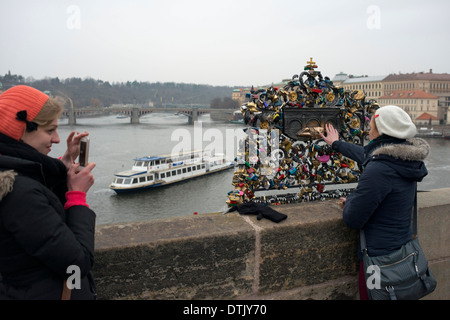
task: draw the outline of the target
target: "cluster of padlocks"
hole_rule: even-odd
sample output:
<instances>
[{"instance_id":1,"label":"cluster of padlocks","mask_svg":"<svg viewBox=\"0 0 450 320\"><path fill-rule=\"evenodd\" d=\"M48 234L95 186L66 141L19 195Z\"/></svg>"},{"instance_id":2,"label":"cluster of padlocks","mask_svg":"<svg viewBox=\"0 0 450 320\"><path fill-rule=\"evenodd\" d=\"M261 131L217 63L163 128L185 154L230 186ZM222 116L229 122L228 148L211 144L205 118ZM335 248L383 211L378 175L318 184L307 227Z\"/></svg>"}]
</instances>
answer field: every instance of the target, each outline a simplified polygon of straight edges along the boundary
<instances>
[{"instance_id":1,"label":"cluster of padlocks","mask_svg":"<svg viewBox=\"0 0 450 320\"><path fill-rule=\"evenodd\" d=\"M314 70L318 67L311 58L300 75L294 75L291 80L281 88L271 86L263 89L252 89L247 95L248 101L241 108L246 126L246 138L240 141L235 164L235 170L232 182L234 188L228 194L227 205L234 206L250 201L261 203L284 203L319 200L348 195L349 189L327 190L326 186L358 182L361 171L355 162L332 150L321 137L326 124L331 124L338 130L341 140L362 145L368 140L368 133L371 114L379 107L374 99L366 100L364 92L360 90L345 90L341 87L336 87L328 77L322 77L321 72ZM274 196L255 197L255 191L284 189L297 188L295 192L282 196Z\"/></svg>"}]
</instances>

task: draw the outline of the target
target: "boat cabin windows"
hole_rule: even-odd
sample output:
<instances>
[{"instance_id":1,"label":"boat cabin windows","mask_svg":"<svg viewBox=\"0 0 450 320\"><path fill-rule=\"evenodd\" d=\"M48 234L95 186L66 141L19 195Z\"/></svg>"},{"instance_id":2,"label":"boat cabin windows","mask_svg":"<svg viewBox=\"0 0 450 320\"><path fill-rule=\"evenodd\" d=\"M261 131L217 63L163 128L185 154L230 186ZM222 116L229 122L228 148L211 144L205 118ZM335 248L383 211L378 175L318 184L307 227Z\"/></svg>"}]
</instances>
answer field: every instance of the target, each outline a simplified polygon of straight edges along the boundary
<instances>
[{"instance_id":1,"label":"boat cabin windows","mask_svg":"<svg viewBox=\"0 0 450 320\"><path fill-rule=\"evenodd\" d=\"M158 173L155 173L155 179L158 180L173 177L184 174L203 169L205 169L205 164L200 164L196 165L192 165L190 166L177 169L170 170Z\"/></svg>"},{"instance_id":2,"label":"boat cabin windows","mask_svg":"<svg viewBox=\"0 0 450 320\"><path fill-rule=\"evenodd\" d=\"M147 175L149 176L145 176L139 177L139 183L145 183L147 181L153 181L153 175Z\"/></svg>"},{"instance_id":3,"label":"boat cabin windows","mask_svg":"<svg viewBox=\"0 0 450 320\"><path fill-rule=\"evenodd\" d=\"M156 166L162 164L166 163L165 162L165 160L152 160L150 161L145 161L145 167L150 166Z\"/></svg>"},{"instance_id":4,"label":"boat cabin windows","mask_svg":"<svg viewBox=\"0 0 450 320\"><path fill-rule=\"evenodd\" d=\"M138 160L137 162L136 160L134 166L139 167L147 168L149 165L152 166L154 165L154 161L144 161Z\"/></svg>"},{"instance_id":5,"label":"boat cabin windows","mask_svg":"<svg viewBox=\"0 0 450 320\"><path fill-rule=\"evenodd\" d=\"M147 175L149 176L144 176L133 178L126 178L116 177L114 181L115 184L133 184L144 183L148 181L152 181L154 180L153 175Z\"/></svg>"}]
</instances>

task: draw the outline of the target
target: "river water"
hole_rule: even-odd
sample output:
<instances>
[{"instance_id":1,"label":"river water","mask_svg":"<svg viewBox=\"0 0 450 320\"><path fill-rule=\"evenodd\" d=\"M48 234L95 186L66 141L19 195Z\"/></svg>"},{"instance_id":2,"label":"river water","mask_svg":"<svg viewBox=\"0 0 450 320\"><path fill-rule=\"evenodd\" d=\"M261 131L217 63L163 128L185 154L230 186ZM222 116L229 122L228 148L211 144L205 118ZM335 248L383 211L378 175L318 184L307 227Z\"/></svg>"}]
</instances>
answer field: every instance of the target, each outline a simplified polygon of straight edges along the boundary
<instances>
[{"instance_id":1,"label":"river water","mask_svg":"<svg viewBox=\"0 0 450 320\"><path fill-rule=\"evenodd\" d=\"M66 147L65 140L72 130L90 132L90 161L97 163L94 170L95 184L88 192L87 203L97 213L97 225L113 223L147 220L214 212L221 212L226 210L227 193L233 188L231 184L233 173L233 168L220 173L202 177L174 185L138 193L118 195L108 188L114 173L130 169L136 157L169 153L176 149L205 147L213 148L219 153L221 148L230 157L234 156L231 148L235 148L243 129L242 125L211 121L208 114L201 116L195 126L188 125L186 116L170 114L150 114L140 118L140 124L130 124L130 118L119 119L114 116L91 118L78 118L76 126L69 126L66 119L61 119L58 131L62 143L53 146L50 156L58 157L64 153ZM429 172L428 176L419 185L419 190L428 190L439 188L450 187L450 140L430 138L431 153L426 162Z\"/></svg>"}]
</instances>

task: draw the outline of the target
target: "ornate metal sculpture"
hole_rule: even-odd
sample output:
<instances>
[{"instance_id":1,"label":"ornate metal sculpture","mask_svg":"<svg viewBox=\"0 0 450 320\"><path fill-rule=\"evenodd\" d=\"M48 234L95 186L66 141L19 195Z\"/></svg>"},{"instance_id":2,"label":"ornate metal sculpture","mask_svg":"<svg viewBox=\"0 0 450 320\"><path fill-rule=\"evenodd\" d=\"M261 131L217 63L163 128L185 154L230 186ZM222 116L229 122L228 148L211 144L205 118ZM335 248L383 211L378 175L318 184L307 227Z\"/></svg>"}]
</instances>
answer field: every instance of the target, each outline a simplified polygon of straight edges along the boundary
<instances>
[{"instance_id":1,"label":"ornate metal sculpture","mask_svg":"<svg viewBox=\"0 0 450 320\"><path fill-rule=\"evenodd\" d=\"M283 196L284 202L308 201L345 195L348 190L326 191L326 185L357 182L361 171L355 162L334 151L323 140L320 135L326 124L332 124L338 131L342 140L362 145L368 140L368 133L371 114L379 107L374 99L366 101L364 92L359 90L351 91L335 86L328 77L323 78L320 71L315 71L317 65L311 58L299 76L295 75L283 88L271 87L255 90L253 86L247 97L249 101L240 107L247 126L244 130L248 137L241 142L235 162L235 171L232 182L234 189L228 193L228 206L235 206L247 201L264 202L274 202L272 197L255 197L255 192L261 190L298 188L297 192Z\"/></svg>"}]
</instances>

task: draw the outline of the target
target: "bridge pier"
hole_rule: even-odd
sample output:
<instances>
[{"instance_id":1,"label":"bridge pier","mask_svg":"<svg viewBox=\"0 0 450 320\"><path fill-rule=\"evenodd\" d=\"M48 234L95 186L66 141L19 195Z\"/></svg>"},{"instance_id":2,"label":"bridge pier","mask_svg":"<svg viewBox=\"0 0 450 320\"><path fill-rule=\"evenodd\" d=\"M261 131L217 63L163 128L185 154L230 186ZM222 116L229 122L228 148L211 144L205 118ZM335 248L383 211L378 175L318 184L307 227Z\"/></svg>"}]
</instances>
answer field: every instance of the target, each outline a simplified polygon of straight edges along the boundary
<instances>
[{"instance_id":1,"label":"bridge pier","mask_svg":"<svg viewBox=\"0 0 450 320\"><path fill-rule=\"evenodd\" d=\"M68 123L71 127L72 126L76 125L76 117L74 112L73 109L69 112L69 119Z\"/></svg>"},{"instance_id":2,"label":"bridge pier","mask_svg":"<svg viewBox=\"0 0 450 320\"><path fill-rule=\"evenodd\" d=\"M189 125L193 125L194 123L198 121L198 111L197 109L193 109L191 115L188 116L188 123Z\"/></svg>"},{"instance_id":3,"label":"bridge pier","mask_svg":"<svg viewBox=\"0 0 450 320\"><path fill-rule=\"evenodd\" d=\"M133 108L131 112L130 120L131 124L139 124L139 108Z\"/></svg>"}]
</instances>

